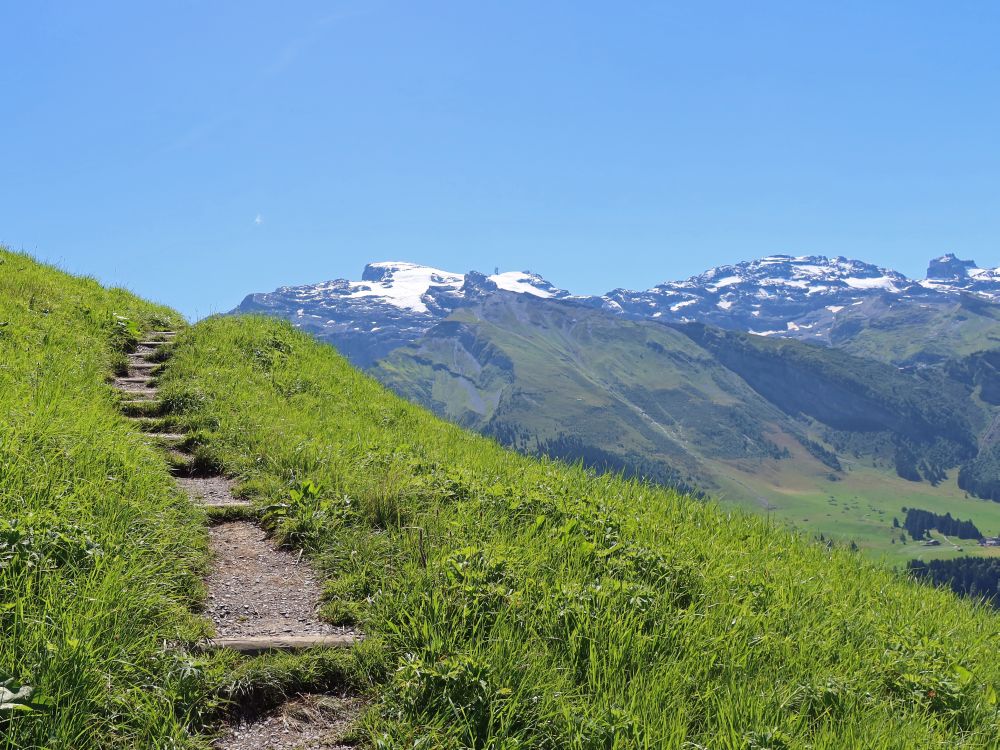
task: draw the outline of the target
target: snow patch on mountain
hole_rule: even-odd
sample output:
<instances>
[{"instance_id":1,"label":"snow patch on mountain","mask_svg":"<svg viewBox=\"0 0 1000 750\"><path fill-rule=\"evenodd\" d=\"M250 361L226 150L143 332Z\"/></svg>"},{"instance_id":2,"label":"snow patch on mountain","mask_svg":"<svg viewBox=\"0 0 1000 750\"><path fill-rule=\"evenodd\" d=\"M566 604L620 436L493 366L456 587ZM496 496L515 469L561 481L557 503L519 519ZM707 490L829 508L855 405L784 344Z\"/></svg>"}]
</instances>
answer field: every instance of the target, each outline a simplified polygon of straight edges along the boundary
<instances>
[{"instance_id":1,"label":"snow patch on mountain","mask_svg":"<svg viewBox=\"0 0 1000 750\"><path fill-rule=\"evenodd\" d=\"M350 291L348 297L358 299L369 297L377 298L381 301L420 313L428 313L428 308L423 298L433 286L456 290L460 288L464 281L464 276L434 268L410 263L386 262L368 264L360 282L347 281L347 287Z\"/></svg>"},{"instance_id":2,"label":"snow patch on mountain","mask_svg":"<svg viewBox=\"0 0 1000 750\"><path fill-rule=\"evenodd\" d=\"M489 281L495 284L500 289L516 293L529 294L535 296L549 298L557 295L558 291L538 275L527 272L507 272L492 275L487 277Z\"/></svg>"}]
</instances>

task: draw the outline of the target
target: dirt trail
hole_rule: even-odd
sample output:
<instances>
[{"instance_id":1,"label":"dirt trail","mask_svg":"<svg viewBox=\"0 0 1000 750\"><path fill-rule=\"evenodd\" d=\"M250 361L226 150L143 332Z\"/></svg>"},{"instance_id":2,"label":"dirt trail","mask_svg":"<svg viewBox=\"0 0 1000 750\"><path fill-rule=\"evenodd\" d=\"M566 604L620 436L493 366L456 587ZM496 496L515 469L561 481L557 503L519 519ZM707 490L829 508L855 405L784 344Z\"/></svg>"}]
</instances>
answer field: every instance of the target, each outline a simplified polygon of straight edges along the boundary
<instances>
[{"instance_id":1,"label":"dirt trail","mask_svg":"<svg viewBox=\"0 0 1000 750\"><path fill-rule=\"evenodd\" d=\"M322 592L317 576L302 555L278 548L255 522L242 520L219 523L209 529L214 564L205 581L208 595L204 614L212 620L217 635L210 643L251 653L316 645L349 645L354 632L349 628L337 628L321 621L317 611ZM341 743L360 710L358 699L340 695L299 695L274 711L225 728L215 746L220 750L335 750L352 746ZM129 370L126 376L116 378L113 385L121 391L123 406L135 401L155 403L158 397L155 374L163 357L159 351L173 339L174 332L153 332L128 356ZM250 505L233 494L233 482L222 476L196 477L178 476L175 481L194 503L211 509ZM163 448L176 467L184 467L191 456L174 447L185 439L185 435L154 429L146 433ZM136 416L137 424L147 424L144 417Z\"/></svg>"},{"instance_id":2,"label":"dirt trail","mask_svg":"<svg viewBox=\"0 0 1000 750\"><path fill-rule=\"evenodd\" d=\"M206 580L208 595L206 614L212 618L218 637L236 637L274 635L317 635L350 632L324 623L318 618L316 608L322 594L320 586L306 561L287 551L276 548L260 527L245 520L214 525L210 530L214 560L213 568Z\"/></svg>"}]
</instances>

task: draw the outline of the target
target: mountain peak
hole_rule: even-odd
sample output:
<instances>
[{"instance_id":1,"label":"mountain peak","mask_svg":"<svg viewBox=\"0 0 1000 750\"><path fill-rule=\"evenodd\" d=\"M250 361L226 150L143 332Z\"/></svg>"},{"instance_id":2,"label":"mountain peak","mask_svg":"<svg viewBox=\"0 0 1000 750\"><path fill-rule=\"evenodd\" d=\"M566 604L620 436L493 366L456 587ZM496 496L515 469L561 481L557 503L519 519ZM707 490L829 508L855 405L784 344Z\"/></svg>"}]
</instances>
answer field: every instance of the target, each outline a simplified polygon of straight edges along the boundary
<instances>
[{"instance_id":1,"label":"mountain peak","mask_svg":"<svg viewBox=\"0 0 1000 750\"><path fill-rule=\"evenodd\" d=\"M440 288L444 291L456 291L462 284L464 277L460 274L456 274L431 267L401 261L383 261L367 264L364 269L361 282L356 282L343 280L351 291L350 297L356 298L369 297L376 301L407 309L417 313L427 313L428 308L426 296L432 289Z\"/></svg>"}]
</instances>

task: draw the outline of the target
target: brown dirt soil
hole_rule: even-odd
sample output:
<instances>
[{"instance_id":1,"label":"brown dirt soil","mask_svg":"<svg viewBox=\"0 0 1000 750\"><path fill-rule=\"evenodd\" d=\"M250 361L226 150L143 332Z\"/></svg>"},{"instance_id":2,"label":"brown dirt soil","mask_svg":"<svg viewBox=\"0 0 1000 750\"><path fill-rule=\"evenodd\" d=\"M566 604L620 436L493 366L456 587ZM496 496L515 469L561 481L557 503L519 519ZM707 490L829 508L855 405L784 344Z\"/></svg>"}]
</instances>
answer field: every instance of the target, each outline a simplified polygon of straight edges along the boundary
<instances>
[{"instance_id":1,"label":"brown dirt soil","mask_svg":"<svg viewBox=\"0 0 1000 750\"><path fill-rule=\"evenodd\" d=\"M233 496L232 491L233 482L221 476L194 478L179 477L175 479L176 484L191 498L192 502L199 505L214 506L248 505L245 501Z\"/></svg>"}]
</instances>

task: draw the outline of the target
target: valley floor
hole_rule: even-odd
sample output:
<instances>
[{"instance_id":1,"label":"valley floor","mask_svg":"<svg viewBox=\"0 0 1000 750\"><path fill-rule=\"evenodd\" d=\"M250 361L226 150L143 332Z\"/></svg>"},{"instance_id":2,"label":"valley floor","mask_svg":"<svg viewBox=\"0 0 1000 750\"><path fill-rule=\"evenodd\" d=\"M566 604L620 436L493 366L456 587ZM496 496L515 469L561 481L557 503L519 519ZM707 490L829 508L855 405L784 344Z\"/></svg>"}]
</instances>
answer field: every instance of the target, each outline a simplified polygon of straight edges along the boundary
<instances>
[{"instance_id":1,"label":"valley floor","mask_svg":"<svg viewBox=\"0 0 1000 750\"><path fill-rule=\"evenodd\" d=\"M760 475L732 471L731 467L720 467L719 475L728 470L729 476L719 480L721 487L713 496L725 505L772 517L813 537L822 537L843 544L854 542L870 558L894 566L905 566L910 559L944 559L962 556L1000 556L1000 547L980 547L975 540L956 540L936 546L924 546L893 526L893 519L903 522L906 508L918 508L963 519L971 519L985 536L1000 536L1000 503L974 498L957 487L953 476L936 487L899 478L893 471L857 464L848 467L839 481L830 481L825 474L806 474L785 469L781 462L774 462L780 468Z\"/></svg>"}]
</instances>

